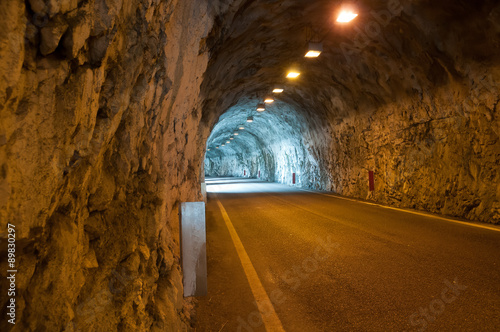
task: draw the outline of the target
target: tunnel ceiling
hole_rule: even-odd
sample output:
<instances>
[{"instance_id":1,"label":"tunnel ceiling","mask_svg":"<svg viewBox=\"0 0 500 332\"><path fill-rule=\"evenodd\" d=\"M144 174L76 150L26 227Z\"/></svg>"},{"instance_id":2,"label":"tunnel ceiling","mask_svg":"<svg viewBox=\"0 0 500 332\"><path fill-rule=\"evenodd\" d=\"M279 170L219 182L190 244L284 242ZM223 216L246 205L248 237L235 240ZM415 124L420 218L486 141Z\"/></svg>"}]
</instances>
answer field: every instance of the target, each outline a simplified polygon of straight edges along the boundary
<instances>
[{"instance_id":1,"label":"tunnel ceiling","mask_svg":"<svg viewBox=\"0 0 500 332\"><path fill-rule=\"evenodd\" d=\"M209 145L224 132L231 131L257 102L265 97L276 84L284 84L285 92L275 96L278 102L290 106L291 112L299 112L301 118L310 119L317 123L334 123L353 115L369 115L372 110L384 105L397 102L403 98L422 99L427 92L453 81L458 83L457 90L462 89L460 83L472 71L484 76L488 73L485 64L499 63L500 6L497 1L357 1L351 2L329 1L247 1L217 19L210 36L204 41L212 56L202 86L202 93L205 98L204 119L208 125L214 126L219 116L228 110L231 114L223 117L209 141ZM345 5L351 6L360 15L350 23L340 24L335 22L338 12ZM322 40L324 51L318 58L308 59L303 58L309 40ZM294 81L285 79L286 71L292 66L300 68L301 76ZM249 131L244 135L257 143L262 138L259 131ZM275 113L276 118L267 117L269 127L279 121L280 115ZM499 70L490 65L488 70ZM237 112L241 112L241 117L236 118Z\"/></svg>"}]
</instances>

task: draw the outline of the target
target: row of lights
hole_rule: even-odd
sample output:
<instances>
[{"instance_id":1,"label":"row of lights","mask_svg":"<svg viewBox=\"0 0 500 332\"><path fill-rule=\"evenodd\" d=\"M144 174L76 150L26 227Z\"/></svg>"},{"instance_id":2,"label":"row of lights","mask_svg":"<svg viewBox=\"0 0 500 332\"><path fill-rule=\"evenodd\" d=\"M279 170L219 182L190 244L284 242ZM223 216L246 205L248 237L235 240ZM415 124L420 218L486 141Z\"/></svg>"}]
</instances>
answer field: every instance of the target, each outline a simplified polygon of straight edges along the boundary
<instances>
[{"instance_id":1,"label":"row of lights","mask_svg":"<svg viewBox=\"0 0 500 332\"><path fill-rule=\"evenodd\" d=\"M323 47L321 42L309 42L309 46L307 51L304 57L309 58L317 58L323 51ZM342 10L336 20L339 23L347 23L351 21L359 15L351 10ZM264 112L266 108L265 107L266 104L270 104L274 102L274 97L269 96L264 99L264 103L259 103L256 108L257 112ZM240 125L225 143L221 144L220 147L224 147L226 144L230 144L235 137L239 135L238 130L243 130L245 126ZM297 69L292 69L287 73L286 77L290 79L294 79L299 77L301 73ZM284 88L280 86L276 86L272 91L272 93L279 94L283 92ZM247 122L249 123L253 122L253 116L247 116ZM209 147L207 150L208 151L212 150ZM216 146L216 149L219 149L219 146Z\"/></svg>"},{"instance_id":2,"label":"row of lights","mask_svg":"<svg viewBox=\"0 0 500 332\"><path fill-rule=\"evenodd\" d=\"M265 104L270 104L274 102L274 98L270 96L269 96L265 98L263 103L259 103L256 108L257 113L258 112L264 112L266 108ZM230 144L233 139L234 141L234 136L238 136L239 135L238 130L243 130L245 129L243 125L239 125L238 127L226 142L224 145L224 143L219 146L216 146L216 149L220 149L218 148L223 147L227 144ZM271 92L276 93L281 93L285 90L281 87L277 87ZM251 115L247 117L247 123L251 123L254 121L253 116L251 116ZM208 152L212 149L208 148L207 150Z\"/></svg>"},{"instance_id":3,"label":"row of lights","mask_svg":"<svg viewBox=\"0 0 500 332\"><path fill-rule=\"evenodd\" d=\"M236 138L234 137L239 135L238 130L243 130L245 129L243 125L239 125L238 127L225 143L222 143L219 147L217 144L216 149L220 149L218 148L223 147L227 144L229 144ZM210 147L209 149L208 147L207 151L211 151ZM249 122L251 122L250 120Z\"/></svg>"}]
</instances>

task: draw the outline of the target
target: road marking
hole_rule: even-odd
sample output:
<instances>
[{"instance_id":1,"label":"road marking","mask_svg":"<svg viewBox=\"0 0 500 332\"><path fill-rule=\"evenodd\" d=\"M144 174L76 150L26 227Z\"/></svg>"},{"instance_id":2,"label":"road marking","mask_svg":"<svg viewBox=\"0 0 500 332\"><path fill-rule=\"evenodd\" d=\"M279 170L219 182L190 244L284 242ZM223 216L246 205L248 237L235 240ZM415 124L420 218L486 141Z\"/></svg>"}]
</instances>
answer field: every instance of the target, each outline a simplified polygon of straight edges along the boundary
<instances>
[{"instance_id":1,"label":"road marking","mask_svg":"<svg viewBox=\"0 0 500 332\"><path fill-rule=\"evenodd\" d=\"M431 214L415 211L408 210L399 208L381 205L376 203L366 202L359 200L344 197L317 192L309 190L301 189L300 190L308 192L333 198L335 198L361 203L368 205L378 206L379 207L417 215L438 219L446 221L460 224L473 227L486 229L495 231L500 232L500 228L489 226L476 224L471 222L465 222L444 217L436 216Z\"/></svg>"},{"instance_id":2,"label":"road marking","mask_svg":"<svg viewBox=\"0 0 500 332\"><path fill-rule=\"evenodd\" d=\"M266 292L240 239L225 209L215 193L213 193L214 196L230 234L243 268L251 289L264 324L267 331L277 332L284 331L283 327Z\"/></svg>"}]
</instances>

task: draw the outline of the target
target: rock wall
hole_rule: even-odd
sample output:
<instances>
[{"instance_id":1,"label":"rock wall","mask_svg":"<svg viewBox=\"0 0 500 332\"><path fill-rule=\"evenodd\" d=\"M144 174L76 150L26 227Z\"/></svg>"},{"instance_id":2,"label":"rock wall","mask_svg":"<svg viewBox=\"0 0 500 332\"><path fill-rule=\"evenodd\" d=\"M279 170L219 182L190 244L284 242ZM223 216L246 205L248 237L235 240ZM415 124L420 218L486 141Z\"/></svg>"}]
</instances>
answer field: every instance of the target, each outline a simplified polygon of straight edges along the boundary
<instances>
[{"instance_id":1,"label":"rock wall","mask_svg":"<svg viewBox=\"0 0 500 332\"><path fill-rule=\"evenodd\" d=\"M203 1L115 0L13 0L0 2L0 77L0 173L1 269L6 270L6 225L8 221L17 227L17 313L15 326L8 326L5 319L1 320L1 330L24 331L178 331L189 329L190 304L183 299L179 255L177 206L180 201L201 200L200 189L203 146L209 129L199 125L201 117L199 88L209 55L206 39L212 27L214 17L227 10L227 6ZM1 292L1 317L6 317L6 292ZM7 289L4 277L0 289Z\"/></svg>"},{"instance_id":2,"label":"rock wall","mask_svg":"<svg viewBox=\"0 0 500 332\"><path fill-rule=\"evenodd\" d=\"M498 118L500 94L485 82L472 86L447 86L435 90L432 96L416 96L376 110L368 117L355 116L344 119L342 123L334 126L334 139L330 149L333 190L344 195L370 199L392 205L412 208L492 223L500 223L500 131ZM368 192L368 170L375 171L375 191Z\"/></svg>"}]
</instances>

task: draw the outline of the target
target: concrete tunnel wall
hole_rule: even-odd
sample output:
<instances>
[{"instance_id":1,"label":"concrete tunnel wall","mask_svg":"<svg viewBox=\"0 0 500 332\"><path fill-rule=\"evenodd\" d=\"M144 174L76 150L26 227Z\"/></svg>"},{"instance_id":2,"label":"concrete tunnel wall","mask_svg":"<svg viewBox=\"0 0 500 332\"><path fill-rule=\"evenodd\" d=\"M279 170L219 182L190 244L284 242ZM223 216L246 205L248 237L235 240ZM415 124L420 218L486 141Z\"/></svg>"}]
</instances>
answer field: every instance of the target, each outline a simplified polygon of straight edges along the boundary
<instances>
[{"instance_id":1,"label":"concrete tunnel wall","mask_svg":"<svg viewBox=\"0 0 500 332\"><path fill-rule=\"evenodd\" d=\"M179 257L178 202L201 200L200 186L204 171L238 175L244 166L252 172L265 169L264 178L289 183L292 166L299 166L301 185L382 202L495 223L500 221L499 123L500 35L500 5L495 1L358 1L360 16L354 25L328 28L339 1L164 1L150 0L28 1L0 1L0 146L0 227L4 239L7 221L16 225L19 274L17 281L17 323L11 331L45 330L54 331L96 330L173 331L189 329L193 312L192 300L183 299ZM232 126L231 117L266 95L274 84L286 84L286 92L258 119L241 144L220 156L206 152L206 144L224 137L226 126ZM303 61L307 27L312 26L324 39L324 52L317 60ZM301 78L293 82L283 82L282 76L293 63L301 67ZM375 170L375 192L367 191L367 170ZM8 299L3 292L0 298L4 318ZM5 267L7 254L1 249L1 267ZM6 278L0 284L5 290Z\"/></svg>"}]
</instances>

